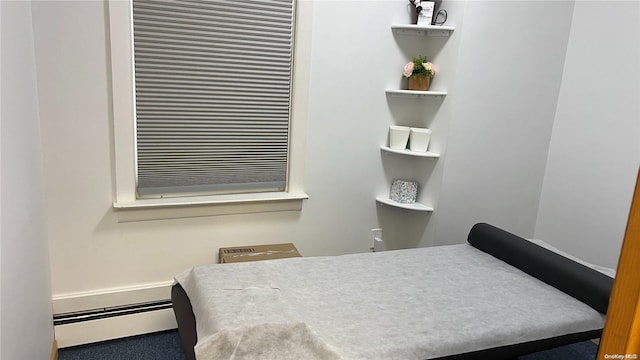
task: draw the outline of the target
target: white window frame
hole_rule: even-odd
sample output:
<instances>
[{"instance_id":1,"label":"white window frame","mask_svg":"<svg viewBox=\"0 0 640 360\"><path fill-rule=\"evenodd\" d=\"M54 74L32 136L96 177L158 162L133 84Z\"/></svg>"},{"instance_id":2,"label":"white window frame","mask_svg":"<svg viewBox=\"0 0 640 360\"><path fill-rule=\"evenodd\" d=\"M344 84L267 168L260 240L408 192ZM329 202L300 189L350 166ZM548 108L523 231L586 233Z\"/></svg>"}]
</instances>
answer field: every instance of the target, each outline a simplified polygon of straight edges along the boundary
<instances>
[{"instance_id":1,"label":"white window frame","mask_svg":"<svg viewBox=\"0 0 640 360\"><path fill-rule=\"evenodd\" d=\"M286 191L254 193L178 197L154 199L139 199L136 195L136 141L134 104L135 94L133 76L133 30L131 0L109 0L109 28L111 52L111 67L113 118L113 135L115 183L115 199L112 206L118 211L120 221L131 221L170 218L243 213L301 210L303 200L309 198L303 189L306 127L308 108L308 97L313 3L309 1L296 1L295 18L294 48L289 136L289 165Z\"/></svg>"}]
</instances>

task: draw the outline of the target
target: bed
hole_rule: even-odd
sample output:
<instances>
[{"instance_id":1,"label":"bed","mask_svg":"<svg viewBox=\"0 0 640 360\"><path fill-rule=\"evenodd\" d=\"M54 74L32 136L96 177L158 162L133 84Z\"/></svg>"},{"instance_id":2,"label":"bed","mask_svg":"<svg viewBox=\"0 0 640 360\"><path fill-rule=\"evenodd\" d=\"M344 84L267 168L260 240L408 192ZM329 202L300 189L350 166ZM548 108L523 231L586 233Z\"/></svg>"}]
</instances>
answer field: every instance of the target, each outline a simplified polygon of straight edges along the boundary
<instances>
[{"instance_id":1,"label":"bed","mask_svg":"<svg viewBox=\"0 0 640 360\"><path fill-rule=\"evenodd\" d=\"M529 241L488 224L473 225L465 244L326 257L295 258L232 264L216 264L194 267L176 276L172 292L172 300L183 348L188 360L235 359L438 359L442 360L493 359L512 359L520 355L581 341L597 338L601 335L613 281L611 270L596 267L566 255L541 242Z\"/></svg>"}]
</instances>

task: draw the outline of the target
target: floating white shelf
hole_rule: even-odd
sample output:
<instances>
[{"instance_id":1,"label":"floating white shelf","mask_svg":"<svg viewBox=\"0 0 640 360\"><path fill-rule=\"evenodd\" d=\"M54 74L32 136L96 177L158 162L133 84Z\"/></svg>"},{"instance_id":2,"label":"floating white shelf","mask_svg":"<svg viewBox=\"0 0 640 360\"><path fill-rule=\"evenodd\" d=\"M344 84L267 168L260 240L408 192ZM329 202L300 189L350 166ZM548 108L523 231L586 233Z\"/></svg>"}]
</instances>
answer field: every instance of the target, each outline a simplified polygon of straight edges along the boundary
<instances>
[{"instance_id":1,"label":"floating white shelf","mask_svg":"<svg viewBox=\"0 0 640 360\"><path fill-rule=\"evenodd\" d=\"M398 34L417 35L440 36L449 36L456 28L452 26L436 25L423 25L401 24L391 24L391 30Z\"/></svg>"},{"instance_id":2,"label":"floating white shelf","mask_svg":"<svg viewBox=\"0 0 640 360\"><path fill-rule=\"evenodd\" d=\"M381 146L381 149L384 151L396 154L399 154L403 155L420 157L433 158L439 158L440 156L439 154L431 151L424 152L414 151L407 149L393 149L387 146Z\"/></svg>"},{"instance_id":3,"label":"floating white shelf","mask_svg":"<svg viewBox=\"0 0 640 360\"><path fill-rule=\"evenodd\" d=\"M429 97L443 97L447 95L447 91L428 91L406 90L390 89L386 89L385 92L391 96L396 97L406 97L410 98Z\"/></svg>"},{"instance_id":4,"label":"floating white shelf","mask_svg":"<svg viewBox=\"0 0 640 360\"><path fill-rule=\"evenodd\" d=\"M399 203L388 198L381 197L377 197L376 200L377 202L394 207L410 210L424 212L432 212L435 210L431 207L429 207L420 203L407 204L403 203Z\"/></svg>"}]
</instances>

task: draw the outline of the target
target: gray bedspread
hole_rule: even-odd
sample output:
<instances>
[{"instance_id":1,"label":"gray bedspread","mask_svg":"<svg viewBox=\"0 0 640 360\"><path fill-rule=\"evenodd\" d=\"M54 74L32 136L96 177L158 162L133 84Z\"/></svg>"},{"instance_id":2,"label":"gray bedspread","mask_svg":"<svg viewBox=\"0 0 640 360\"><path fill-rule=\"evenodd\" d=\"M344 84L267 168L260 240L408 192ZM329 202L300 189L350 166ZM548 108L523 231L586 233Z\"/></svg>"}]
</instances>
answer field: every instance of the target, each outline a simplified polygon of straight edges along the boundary
<instances>
[{"instance_id":1,"label":"gray bedspread","mask_svg":"<svg viewBox=\"0 0 640 360\"><path fill-rule=\"evenodd\" d=\"M425 359L529 341L602 328L605 317L590 307L554 288L467 244L339 256L299 258L243 263L217 264L192 268L175 277L190 297L197 322L198 343L195 348L197 360L227 359Z\"/></svg>"}]
</instances>

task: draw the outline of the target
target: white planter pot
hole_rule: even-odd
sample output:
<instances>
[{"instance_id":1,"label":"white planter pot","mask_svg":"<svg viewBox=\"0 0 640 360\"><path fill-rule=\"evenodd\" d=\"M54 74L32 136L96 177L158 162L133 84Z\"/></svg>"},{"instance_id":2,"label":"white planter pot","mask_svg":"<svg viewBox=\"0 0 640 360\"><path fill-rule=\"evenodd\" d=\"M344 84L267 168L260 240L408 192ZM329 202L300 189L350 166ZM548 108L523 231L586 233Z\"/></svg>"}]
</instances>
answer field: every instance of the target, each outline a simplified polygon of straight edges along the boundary
<instances>
[{"instance_id":1,"label":"white planter pot","mask_svg":"<svg viewBox=\"0 0 640 360\"><path fill-rule=\"evenodd\" d=\"M410 148L412 151L425 152L427 151L429 145L430 139L432 132L430 129L420 128L410 128Z\"/></svg>"},{"instance_id":2,"label":"white planter pot","mask_svg":"<svg viewBox=\"0 0 640 360\"><path fill-rule=\"evenodd\" d=\"M395 149L405 149L410 135L410 127L391 125L389 132L389 144L390 148Z\"/></svg>"}]
</instances>

